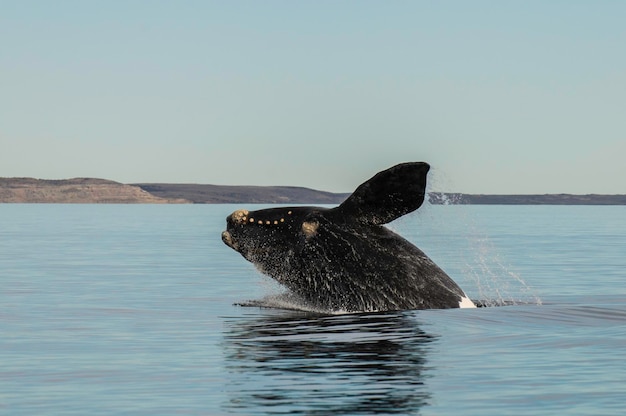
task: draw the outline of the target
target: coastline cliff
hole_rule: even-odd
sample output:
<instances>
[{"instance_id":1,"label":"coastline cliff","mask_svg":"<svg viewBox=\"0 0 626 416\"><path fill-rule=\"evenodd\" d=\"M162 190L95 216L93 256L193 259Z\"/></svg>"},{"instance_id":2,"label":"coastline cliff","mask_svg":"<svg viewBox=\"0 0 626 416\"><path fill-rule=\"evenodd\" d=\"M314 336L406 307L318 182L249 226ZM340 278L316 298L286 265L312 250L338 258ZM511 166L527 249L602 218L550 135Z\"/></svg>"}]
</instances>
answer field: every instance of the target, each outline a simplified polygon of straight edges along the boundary
<instances>
[{"instance_id":1,"label":"coastline cliff","mask_svg":"<svg viewBox=\"0 0 626 416\"><path fill-rule=\"evenodd\" d=\"M48 180L29 178L0 178L0 203L139 203L189 203L185 200L164 198L153 195L137 186L127 185L105 179L85 178L77 178L62 180Z\"/></svg>"}]
</instances>

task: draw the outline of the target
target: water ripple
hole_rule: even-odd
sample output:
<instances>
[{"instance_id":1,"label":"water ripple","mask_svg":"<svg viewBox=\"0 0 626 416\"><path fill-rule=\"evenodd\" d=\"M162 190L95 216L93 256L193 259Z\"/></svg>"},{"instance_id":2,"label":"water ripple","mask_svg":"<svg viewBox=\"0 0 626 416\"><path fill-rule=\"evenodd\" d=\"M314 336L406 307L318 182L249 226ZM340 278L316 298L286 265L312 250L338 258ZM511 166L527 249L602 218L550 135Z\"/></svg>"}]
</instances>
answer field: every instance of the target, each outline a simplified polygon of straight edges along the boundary
<instances>
[{"instance_id":1,"label":"water ripple","mask_svg":"<svg viewBox=\"0 0 626 416\"><path fill-rule=\"evenodd\" d=\"M281 414L411 414L429 402L430 394L425 386L425 379L428 375L427 357L432 344L438 338L423 331L413 314L407 313L363 314L333 316L321 316L283 313L247 319L226 319L225 356L231 382L227 389L230 399L227 403L227 410L235 410L248 414L258 413Z\"/></svg>"}]
</instances>

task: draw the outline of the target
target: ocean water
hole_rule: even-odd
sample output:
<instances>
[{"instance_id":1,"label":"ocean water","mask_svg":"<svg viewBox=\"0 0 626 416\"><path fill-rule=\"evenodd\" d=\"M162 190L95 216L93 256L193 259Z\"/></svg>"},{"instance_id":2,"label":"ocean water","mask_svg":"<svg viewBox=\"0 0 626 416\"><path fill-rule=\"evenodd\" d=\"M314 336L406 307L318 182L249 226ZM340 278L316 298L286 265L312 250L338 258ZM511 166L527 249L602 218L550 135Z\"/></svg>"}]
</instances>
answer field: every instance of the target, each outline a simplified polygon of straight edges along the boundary
<instances>
[{"instance_id":1,"label":"ocean water","mask_svg":"<svg viewBox=\"0 0 626 416\"><path fill-rule=\"evenodd\" d=\"M322 316L300 311L236 306L241 302L277 295L281 289L220 241L226 215L241 206L217 205L0 205L0 415L188 415L257 414L356 415L360 414L483 415L565 414L570 415L622 415L626 398L626 207L522 206L426 206L389 226L428 253L471 297L509 306L456 310L440 310Z\"/></svg>"}]
</instances>

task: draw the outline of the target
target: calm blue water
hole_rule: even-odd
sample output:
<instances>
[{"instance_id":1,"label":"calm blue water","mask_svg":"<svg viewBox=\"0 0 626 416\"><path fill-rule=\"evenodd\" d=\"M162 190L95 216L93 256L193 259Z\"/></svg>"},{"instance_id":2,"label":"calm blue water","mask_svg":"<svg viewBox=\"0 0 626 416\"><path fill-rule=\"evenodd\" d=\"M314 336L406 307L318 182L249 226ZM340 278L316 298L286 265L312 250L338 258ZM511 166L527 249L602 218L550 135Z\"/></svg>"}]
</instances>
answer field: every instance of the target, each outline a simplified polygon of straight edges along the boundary
<instances>
[{"instance_id":1,"label":"calm blue water","mask_svg":"<svg viewBox=\"0 0 626 416\"><path fill-rule=\"evenodd\" d=\"M626 207L452 206L423 206L419 212L392 224L392 228L420 246L474 298L515 301L515 306L459 310L320 316L294 311L240 307L233 304L274 294L280 290L220 241L226 215L240 206L212 205L0 205L0 415L104 414L147 415L294 414L421 414L425 415L622 414L626 396Z\"/></svg>"}]
</instances>

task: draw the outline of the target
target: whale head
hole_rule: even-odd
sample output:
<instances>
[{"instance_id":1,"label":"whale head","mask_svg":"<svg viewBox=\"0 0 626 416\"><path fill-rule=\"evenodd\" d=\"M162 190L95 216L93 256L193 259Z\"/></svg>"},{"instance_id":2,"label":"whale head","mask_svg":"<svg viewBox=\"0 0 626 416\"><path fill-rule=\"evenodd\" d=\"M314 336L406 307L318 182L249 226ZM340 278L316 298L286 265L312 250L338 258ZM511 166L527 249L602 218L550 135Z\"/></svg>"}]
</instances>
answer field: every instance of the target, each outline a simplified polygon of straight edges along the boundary
<instances>
[{"instance_id":1,"label":"whale head","mask_svg":"<svg viewBox=\"0 0 626 416\"><path fill-rule=\"evenodd\" d=\"M340 206L333 208L311 207L283 207L253 211L240 209L227 216L227 228L222 234L222 241L258 268L261 272L270 276L313 307L329 311L371 311L460 307L467 300L462 290L418 248L383 225L419 208L424 200L429 164L421 162L400 164L381 172L362 184Z\"/></svg>"}]
</instances>

